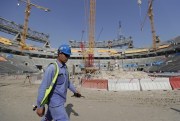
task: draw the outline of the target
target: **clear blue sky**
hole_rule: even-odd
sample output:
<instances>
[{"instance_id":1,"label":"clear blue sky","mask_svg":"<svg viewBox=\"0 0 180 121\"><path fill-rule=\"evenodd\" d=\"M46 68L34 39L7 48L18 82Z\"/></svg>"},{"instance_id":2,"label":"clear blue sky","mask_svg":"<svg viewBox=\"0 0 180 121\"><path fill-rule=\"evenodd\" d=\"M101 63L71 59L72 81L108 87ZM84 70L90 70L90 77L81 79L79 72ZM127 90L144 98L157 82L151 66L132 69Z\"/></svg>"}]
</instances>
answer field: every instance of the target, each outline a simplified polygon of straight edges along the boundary
<instances>
[{"instance_id":1,"label":"clear blue sky","mask_svg":"<svg viewBox=\"0 0 180 121\"><path fill-rule=\"evenodd\" d=\"M86 30L83 39L87 41L87 33L86 26L87 28L87 23L85 15L85 11L84 0L31 0L32 3L51 9L51 12L45 12L32 6L29 22L29 27L34 30L45 33L50 35L50 40L51 46L56 48L62 43L68 43L69 40L80 40L82 35L82 30ZM132 36L133 38L135 47L141 47L148 46L152 45L152 38L150 26L149 18L147 18L144 28L143 32L141 32L140 27L140 23L144 18L147 12L148 5L147 0L142 0L141 11L141 17L137 1L138 0L96 0L96 27L95 38L97 39L100 32L103 27L103 30L100 36L99 41L110 40L117 38L118 30L118 22L121 21L122 25L122 31L123 35L127 37ZM159 35L161 40L165 41L180 35L180 0L154 0L153 9L154 7L154 18L155 28L157 35ZM25 4L21 2L20 6L17 6L18 0L0 0L0 16L8 20L13 21L18 24L24 24L24 18ZM12 39L13 37L6 34L0 32L0 36L3 36Z\"/></svg>"}]
</instances>

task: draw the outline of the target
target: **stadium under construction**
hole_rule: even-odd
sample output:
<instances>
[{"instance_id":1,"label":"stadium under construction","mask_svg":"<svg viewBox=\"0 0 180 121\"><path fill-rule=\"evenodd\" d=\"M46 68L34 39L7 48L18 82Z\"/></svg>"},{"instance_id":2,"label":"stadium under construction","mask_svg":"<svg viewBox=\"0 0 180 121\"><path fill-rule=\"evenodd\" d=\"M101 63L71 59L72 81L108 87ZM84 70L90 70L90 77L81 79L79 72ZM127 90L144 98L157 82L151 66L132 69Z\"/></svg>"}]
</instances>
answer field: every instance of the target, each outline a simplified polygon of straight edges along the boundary
<instances>
[{"instance_id":1,"label":"stadium under construction","mask_svg":"<svg viewBox=\"0 0 180 121\"><path fill-rule=\"evenodd\" d=\"M153 46L148 48L135 48L133 45L133 41L132 37L124 37L122 34L118 39L103 41L94 41L94 22L95 13L90 13L89 38L88 42L78 41L74 40L70 40L69 43L72 49L72 54L68 62L68 67L71 77L77 76L81 83L83 87L93 88L108 89L117 91L117 89L111 85L116 85L117 80L125 78L129 80L134 80L135 86L129 87L131 88L124 87L120 89L131 90L138 88L137 90L141 90L142 85L136 79L140 80L146 78L151 79L148 75L159 76L167 77L178 76L180 75L180 36L175 37L169 40L162 42L160 42L158 38L155 34L155 32L152 33L153 39ZM39 32L35 31L31 29L26 26L28 21L29 14L26 12L26 19L24 26L15 23L15 22L0 18L0 31L10 34L15 36L13 40L0 36L0 74L3 75L10 74L17 75L30 73L36 75L42 75L45 69L49 64L54 62L57 56L57 48L51 48L49 40L49 35ZM26 38L33 41L39 42L44 44L44 46L40 47L29 45L25 43ZM153 23L153 17L151 9L153 9L150 2L149 9L149 15L150 19ZM93 3L91 3L90 9L94 9ZM129 81L125 81L126 85L131 85ZM48 9L40 7L45 11L49 11ZM130 74L124 77L125 72ZM92 86L94 82L96 86ZM97 82L98 78L101 81ZM97 85L102 82L102 85ZM116 81L112 81L114 78ZM170 86L167 87L169 90ZM153 30L153 25L152 23L152 28ZM144 75L148 76L143 77ZM162 83L159 84L162 86ZM120 77L117 75L121 75ZM170 85L169 80L168 83Z\"/></svg>"},{"instance_id":2,"label":"stadium under construction","mask_svg":"<svg viewBox=\"0 0 180 121\"><path fill-rule=\"evenodd\" d=\"M155 52L150 48L132 48L133 44L133 41L131 37L128 38L124 37L114 40L95 42L94 53L94 66L100 69L105 69L109 70L110 69L121 68L125 70L139 70L149 72L179 72L180 66L178 63L180 58L179 56L180 46L180 36L170 39L165 42L159 43ZM45 68L48 64L52 62L56 59L57 55L57 49L51 47L48 39L49 35L28 29L27 38L37 42L44 43L44 46L42 47L29 46L28 50L21 48L20 41L20 36L19 32L22 31L22 26L18 25L11 21L5 20L7 19L0 18L0 23L1 31L15 35L17 36L12 40L0 36L1 64L1 73L18 73L33 72L37 72ZM85 58L84 55L88 49L88 43L84 43L79 41L74 40L70 40L69 43L72 48L72 55L69 60L69 66L70 72L75 73L80 73L84 66L85 66L84 61ZM127 48L121 48L125 46Z\"/></svg>"},{"instance_id":3,"label":"stadium under construction","mask_svg":"<svg viewBox=\"0 0 180 121\"><path fill-rule=\"evenodd\" d=\"M132 6L135 3L126 1L97 1L97 5L101 5L98 11L96 20L96 0L84 0L84 6L81 1L64 1L44 2L44 4L50 6L52 11L48 8L32 3L33 0L18 0L18 7L21 3L26 5L25 10L24 23L18 22L23 20L20 13L12 2L2 1L2 16L0 16L0 104L0 116L2 121L25 121L48 120L59 120L67 114L67 120L78 121L116 121L120 120L129 121L168 121L170 120L175 121L179 120L180 104L180 37L178 30L177 22L179 21L175 11L178 1L170 2L159 2L155 3L155 0L142 1L149 6L147 9L141 6L142 0L137 0L139 12L138 18L134 12L136 8ZM153 9L153 3L158 6L158 10L162 9L163 13L156 15L162 23L157 23L157 29L162 34L156 34ZM32 8L52 13L44 17L40 13L36 12L36 20L29 19ZM142 30L148 17L150 22L148 26L150 30ZM128 32L122 31L121 20L128 30ZM102 28L96 39L96 32L101 26ZM117 16L121 18L118 22L118 28L114 23L118 20ZM144 20L141 22L141 15L145 12ZM172 9L173 16L168 15L168 13ZM53 42L56 43L59 48L53 47ZM56 119L54 116L59 113L62 113ZM99 40L102 30L104 35ZM149 37L151 41L148 46L143 43L149 43ZM138 41L140 47L135 47ZM35 1L38 2L43 4L43 1ZM81 21L84 16L85 22ZM101 24L95 25L96 21ZM103 9L107 9L107 14ZM41 102L39 97L43 97ZM42 115L38 112L42 110ZM36 27L33 31L32 27ZM36 29L44 29L40 31ZM84 11L82 9L83 5Z\"/></svg>"}]
</instances>

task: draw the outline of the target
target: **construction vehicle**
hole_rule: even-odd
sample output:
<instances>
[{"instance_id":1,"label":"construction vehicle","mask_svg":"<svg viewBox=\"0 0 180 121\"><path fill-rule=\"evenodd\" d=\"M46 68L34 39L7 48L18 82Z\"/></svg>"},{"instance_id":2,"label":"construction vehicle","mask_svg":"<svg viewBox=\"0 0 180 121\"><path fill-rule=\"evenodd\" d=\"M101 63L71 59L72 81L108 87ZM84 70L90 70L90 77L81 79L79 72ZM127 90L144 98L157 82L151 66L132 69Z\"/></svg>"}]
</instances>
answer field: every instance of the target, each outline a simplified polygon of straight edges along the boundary
<instances>
[{"instance_id":1,"label":"construction vehicle","mask_svg":"<svg viewBox=\"0 0 180 121\"><path fill-rule=\"evenodd\" d=\"M27 46L25 40L26 42L26 38L28 26L29 17L30 15L31 7L35 7L39 9L46 11L44 12L49 12L50 10L50 9L40 6L37 5L30 2L30 0L24 1L26 0L19 0L19 2L21 2L26 3L25 18L24 22L23 31L21 33L21 38L20 43L21 49L25 50L29 50L30 48ZM18 7L20 5L18 2Z\"/></svg>"}]
</instances>

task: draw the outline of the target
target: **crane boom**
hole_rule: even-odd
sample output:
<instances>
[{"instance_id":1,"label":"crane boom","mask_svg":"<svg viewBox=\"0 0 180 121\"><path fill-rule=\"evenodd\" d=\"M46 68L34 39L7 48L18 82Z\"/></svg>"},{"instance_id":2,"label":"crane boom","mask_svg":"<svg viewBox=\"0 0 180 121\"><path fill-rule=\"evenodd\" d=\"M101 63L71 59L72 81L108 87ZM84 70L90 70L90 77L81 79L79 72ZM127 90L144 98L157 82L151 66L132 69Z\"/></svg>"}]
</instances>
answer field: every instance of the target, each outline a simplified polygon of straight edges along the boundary
<instances>
[{"instance_id":1,"label":"crane boom","mask_svg":"<svg viewBox=\"0 0 180 121\"><path fill-rule=\"evenodd\" d=\"M18 0L21 2L28 3L28 2L29 1L29 3L30 5L36 7L36 8L44 10L45 12L49 12L51 10L49 9L41 6L35 5L37 4L30 3L31 2L29 0L28 1L27 1L23 0Z\"/></svg>"}]
</instances>

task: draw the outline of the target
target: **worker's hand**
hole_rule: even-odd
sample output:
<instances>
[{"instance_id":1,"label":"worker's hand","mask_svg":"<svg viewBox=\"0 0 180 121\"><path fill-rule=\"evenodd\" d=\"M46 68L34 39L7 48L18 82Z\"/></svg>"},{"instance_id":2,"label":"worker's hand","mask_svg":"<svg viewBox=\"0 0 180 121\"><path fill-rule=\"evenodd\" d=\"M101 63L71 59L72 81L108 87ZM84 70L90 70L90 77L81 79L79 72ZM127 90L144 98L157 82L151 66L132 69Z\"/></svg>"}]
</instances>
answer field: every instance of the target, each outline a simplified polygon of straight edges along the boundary
<instances>
[{"instance_id":1,"label":"worker's hand","mask_svg":"<svg viewBox=\"0 0 180 121\"><path fill-rule=\"evenodd\" d=\"M36 112L39 117L42 117L44 115L45 111L45 107L40 107L42 108L37 108Z\"/></svg>"},{"instance_id":2,"label":"worker's hand","mask_svg":"<svg viewBox=\"0 0 180 121\"><path fill-rule=\"evenodd\" d=\"M73 96L80 98L81 96L82 95L78 92L73 94L75 95Z\"/></svg>"}]
</instances>

